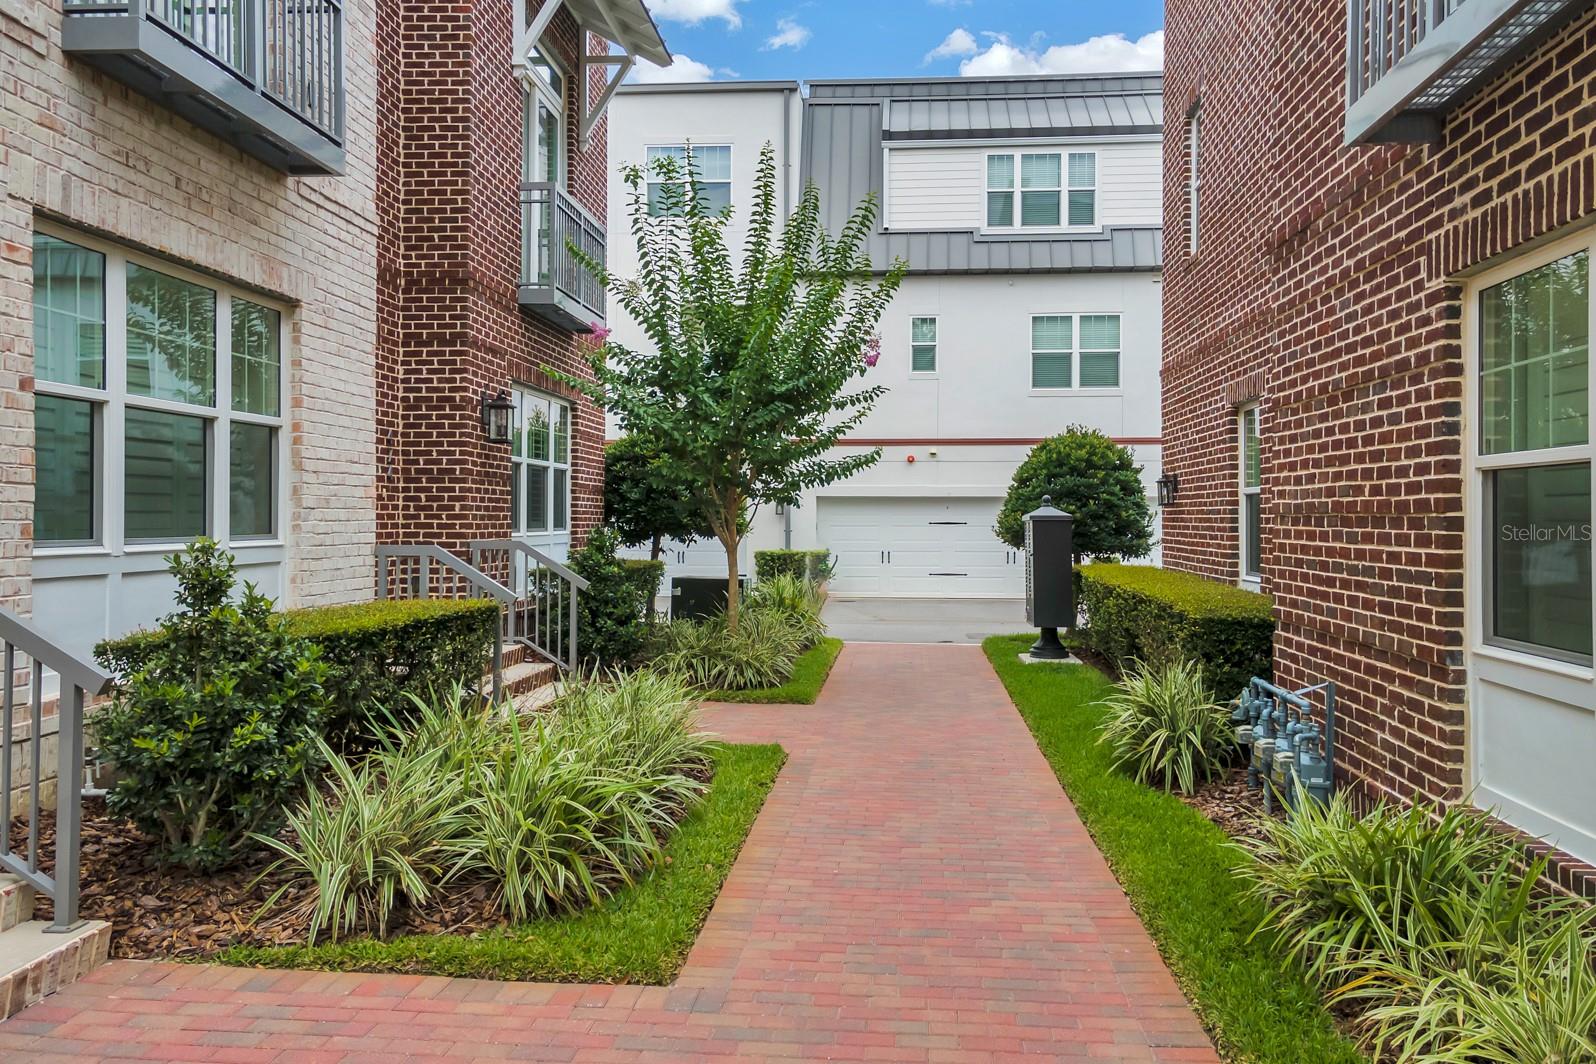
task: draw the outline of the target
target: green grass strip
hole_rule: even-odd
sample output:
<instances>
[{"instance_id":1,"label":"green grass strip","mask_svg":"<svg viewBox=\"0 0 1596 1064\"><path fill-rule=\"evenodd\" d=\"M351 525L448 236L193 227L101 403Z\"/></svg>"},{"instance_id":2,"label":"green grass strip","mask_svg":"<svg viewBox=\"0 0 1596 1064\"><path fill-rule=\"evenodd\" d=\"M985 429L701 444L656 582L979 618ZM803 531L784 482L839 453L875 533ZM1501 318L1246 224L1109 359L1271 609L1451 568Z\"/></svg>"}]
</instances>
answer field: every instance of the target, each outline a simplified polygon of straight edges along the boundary
<instances>
[{"instance_id":1,"label":"green grass strip","mask_svg":"<svg viewBox=\"0 0 1596 1064\"><path fill-rule=\"evenodd\" d=\"M1263 1064L1352 1064L1366 1059L1337 1030L1330 1015L1299 969L1285 961L1263 938L1248 941L1263 915L1260 907L1242 894L1231 871L1244 858L1212 822L1177 798L1139 784L1113 769L1107 750L1097 742L1103 711L1091 705L1109 691L1109 683L1099 672L1081 665L1022 664L1017 657L1035 638L1029 635L989 637L983 648L1041 749L1165 958L1227 1060Z\"/></svg>"},{"instance_id":2,"label":"green grass strip","mask_svg":"<svg viewBox=\"0 0 1596 1064\"><path fill-rule=\"evenodd\" d=\"M478 935L408 936L385 942L365 939L306 947L234 947L206 960L225 964L279 968L416 973L504 980L668 984L682 965L784 761L786 753L776 745L724 745L717 748L714 781L704 802L685 820L665 849L666 861L641 880L589 910Z\"/></svg>"},{"instance_id":3,"label":"green grass strip","mask_svg":"<svg viewBox=\"0 0 1596 1064\"><path fill-rule=\"evenodd\" d=\"M705 701L775 704L814 704L843 646L843 640L827 637L805 652L796 660L793 673L786 683L777 687L735 691L712 691L703 696Z\"/></svg>"}]
</instances>

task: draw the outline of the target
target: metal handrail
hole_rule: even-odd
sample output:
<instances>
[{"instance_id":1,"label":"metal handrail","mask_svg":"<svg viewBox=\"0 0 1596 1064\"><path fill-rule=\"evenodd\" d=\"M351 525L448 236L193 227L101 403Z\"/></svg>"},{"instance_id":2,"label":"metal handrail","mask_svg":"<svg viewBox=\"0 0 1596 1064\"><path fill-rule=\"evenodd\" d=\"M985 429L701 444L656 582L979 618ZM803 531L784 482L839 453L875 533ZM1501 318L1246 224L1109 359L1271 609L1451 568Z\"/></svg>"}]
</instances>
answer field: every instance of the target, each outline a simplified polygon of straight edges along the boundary
<instances>
[{"instance_id":1,"label":"metal handrail","mask_svg":"<svg viewBox=\"0 0 1596 1064\"><path fill-rule=\"evenodd\" d=\"M602 263L606 258L607 234L604 224L554 181L526 181L519 185L523 228L522 285L552 287L600 318L605 315L606 295L604 287L571 250L574 245L590 258Z\"/></svg>"},{"instance_id":2,"label":"metal handrail","mask_svg":"<svg viewBox=\"0 0 1596 1064\"><path fill-rule=\"evenodd\" d=\"M104 695L114 683L111 676L49 640L9 610L0 607L0 644L3 648L4 688L0 698L0 867L52 899L54 914L50 932L68 932L78 926L82 799L84 767L83 719L87 697ZM57 732L55 863L52 875L40 870L40 842L41 788L44 712L43 673L55 672L63 684L56 700ZM23 670L29 698L28 807L29 828L26 856L14 852L10 845L15 735L16 683Z\"/></svg>"},{"instance_id":3,"label":"metal handrail","mask_svg":"<svg viewBox=\"0 0 1596 1064\"><path fill-rule=\"evenodd\" d=\"M415 598L432 598L433 566L435 562L465 581L467 586L479 595L494 598L501 604L501 615L506 609L513 610L519 600L515 592L448 550L436 544L384 544L376 547L377 598L384 599L391 597L391 590L413 590ZM492 679L494 704L502 700L504 625L495 625ZM392 562L410 560L415 561L414 572L408 575L414 580L413 588L402 573L396 582L390 570Z\"/></svg>"},{"instance_id":4,"label":"metal handrail","mask_svg":"<svg viewBox=\"0 0 1596 1064\"><path fill-rule=\"evenodd\" d=\"M589 590L590 582L554 559L519 539L502 538L474 541L469 545L473 564L486 569L485 554L504 552L502 570L517 587L526 589L524 599L505 611L503 621L505 638L527 647L566 670L575 670L577 663L578 594ZM559 580L558 588L552 595L542 576L545 571ZM511 559L518 555L523 563L518 565ZM558 618L564 614L563 627Z\"/></svg>"}]
</instances>

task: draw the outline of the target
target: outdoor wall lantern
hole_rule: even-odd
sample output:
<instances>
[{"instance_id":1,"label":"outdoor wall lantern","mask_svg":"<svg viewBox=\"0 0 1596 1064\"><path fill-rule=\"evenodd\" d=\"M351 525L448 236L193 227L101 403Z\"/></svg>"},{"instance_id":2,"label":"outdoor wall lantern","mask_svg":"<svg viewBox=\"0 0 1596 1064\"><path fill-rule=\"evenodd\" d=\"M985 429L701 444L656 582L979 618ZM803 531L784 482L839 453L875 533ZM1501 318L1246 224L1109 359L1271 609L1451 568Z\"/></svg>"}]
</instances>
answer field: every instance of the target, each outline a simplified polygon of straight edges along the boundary
<instances>
[{"instance_id":1,"label":"outdoor wall lantern","mask_svg":"<svg viewBox=\"0 0 1596 1064\"><path fill-rule=\"evenodd\" d=\"M1173 504L1177 500L1179 481L1178 475L1170 473L1164 473L1156 482L1158 503L1161 507Z\"/></svg>"},{"instance_id":2,"label":"outdoor wall lantern","mask_svg":"<svg viewBox=\"0 0 1596 1064\"><path fill-rule=\"evenodd\" d=\"M495 396L485 390L482 397L482 422L488 442L499 444L508 444L511 440L511 424L515 408L514 403L506 390L500 389Z\"/></svg>"}]
</instances>

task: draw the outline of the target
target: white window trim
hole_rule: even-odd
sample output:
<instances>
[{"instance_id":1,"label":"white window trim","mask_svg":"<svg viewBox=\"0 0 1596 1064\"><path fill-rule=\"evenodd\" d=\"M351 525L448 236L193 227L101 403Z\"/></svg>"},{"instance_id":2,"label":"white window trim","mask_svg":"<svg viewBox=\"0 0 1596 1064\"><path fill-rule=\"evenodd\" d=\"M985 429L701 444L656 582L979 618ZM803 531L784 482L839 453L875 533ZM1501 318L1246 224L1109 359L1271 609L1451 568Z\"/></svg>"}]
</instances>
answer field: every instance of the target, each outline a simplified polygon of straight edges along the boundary
<instances>
[{"instance_id":1,"label":"white window trim","mask_svg":"<svg viewBox=\"0 0 1596 1064\"><path fill-rule=\"evenodd\" d=\"M1256 495L1259 499L1260 517L1258 535L1261 541L1263 521L1261 505L1262 482L1261 467L1262 429L1261 402L1253 401L1236 407L1237 477L1237 573L1239 586L1256 591L1261 587L1262 552L1260 547L1260 572L1250 574L1247 569L1247 557L1251 543L1248 535L1246 515L1246 498ZM1253 419L1257 431L1260 456L1260 484L1253 487L1246 484L1246 425L1249 414Z\"/></svg>"},{"instance_id":2,"label":"white window trim","mask_svg":"<svg viewBox=\"0 0 1596 1064\"><path fill-rule=\"evenodd\" d=\"M1187 146L1187 166L1188 170L1187 193L1187 218L1188 230L1187 253L1189 257L1198 254L1199 242L1200 197L1201 186L1200 163L1201 131L1201 105L1199 101L1192 109L1188 117Z\"/></svg>"},{"instance_id":3,"label":"white window trim","mask_svg":"<svg viewBox=\"0 0 1596 1064\"><path fill-rule=\"evenodd\" d=\"M95 541L33 546L36 558L115 557L143 554L167 554L187 546L190 540L128 540L125 535L125 413L129 408L191 416L206 422L206 535L232 549L279 548L286 544L290 493L290 434L287 427L291 365L291 308L281 302L155 256L147 255L66 227L36 219L36 231L105 255L105 389L96 389L44 380L35 375L35 393L95 403L94 475ZM129 262L208 289L216 294L216 331L213 405L208 407L131 394L127 390L127 333L126 268ZM235 296L279 312L279 414L275 417L232 410L231 301ZM273 477L273 531L270 535L232 538L230 527L230 427L234 421L268 425L276 430Z\"/></svg>"},{"instance_id":4,"label":"white window trim","mask_svg":"<svg viewBox=\"0 0 1596 1064\"><path fill-rule=\"evenodd\" d=\"M1585 249L1592 272L1596 274L1596 229L1588 227L1581 232L1517 256L1467 278L1464 289L1461 335L1464 353L1464 495L1465 640L1470 652L1526 677L1545 676L1551 683L1596 681L1596 662L1588 664L1507 640L1493 641L1487 633L1491 592L1485 535L1490 517L1487 490L1488 474L1494 470L1590 462L1596 478L1596 436L1584 444L1487 455L1480 451L1480 338L1478 320L1481 293L1501 283ZM1589 359L1590 395L1596 396L1596 358ZM1590 336L1596 339L1596 299L1591 300Z\"/></svg>"},{"instance_id":5,"label":"white window trim","mask_svg":"<svg viewBox=\"0 0 1596 1064\"><path fill-rule=\"evenodd\" d=\"M731 138L725 137L719 139L650 141L643 144L645 197L649 197L650 186L667 184L686 185L686 176L669 182L650 174L648 167L648 154L651 149L679 149L684 151L690 144L694 151L705 148L725 148L728 154L728 167L733 176L725 180L710 181L700 180L699 184L703 186L725 184L728 188L727 204L735 209L735 165L736 155L735 146Z\"/></svg>"},{"instance_id":6,"label":"white window trim","mask_svg":"<svg viewBox=\"0 0 1596 1064\"><path fill-rule=\"evenodd\" d=\"M911 314L909 318L909 340L908 344L909 364L909 377L916 379L931 379L939 376L941 368L941 340L940 317L935 314ZM914 322L927 319L933 323L934 339L930 345L933 349L933 369L929 371L919 371L914 369L913 359L915 346L928 346L924 344L917 344L914 338Z\"/></svg>"},{"instance_id":7,"label":"white window trim","mask_svg":"<svg viewBox=\"0 0 1596 1064\"><path fill-rule=\"evenodd\" d=\"M1087 233L1103 232L1101 194L1101 153L1095 148L1071 148L1067 145L1028 145L987 150L982 155L980 218L980 232L984 234L1011 236ZM1060 160L1059 210L1060 224L1052 226L1024 226L1018 223L1022 213L1022 157L1026 155L1058 155ZM1090 225L1068 225L1068 192L1084 190L1094 191L1094 222ZM1010 192L1014 195L1013 208L1014 224L1007 226L990 225L988 195L992 192ZM1069 182L1068 163L1070 155L1089 155L1093 157L1094 183L1090 186L1071 186ZM989 159L994 156L1010 156L1014 158L1013 185L1007 188L991 186ZM1029 191L1054 191L1049 188Z\"/></svg>"},{"instance_id":8,"label":"white window trim","mask_svg":"<svg viewBox=\"0 0 1596 1064\"><path fill-rule=\"evenodd\" d=\"M541 460L510 454L512 476L523 479L520 490L512 493L516 509L511 515L512 536L541 549L568 540L571 535L572 470L575 447L574 406L569 400L529 386L517 384L513 387L517 398L529 397L565 408L567 433L565 461L555 461L553 445L553 418L549 424L549 460ZM525 484L530 478L526 471L530 466L549 469L546 507L550 528L532 531L525 524L526 499ZM565 470L565 525L558 529L553 527L555 492L555 470ZM520 417L520 402L516 416Z\"/></svg>"},{"instance_id":9,"label":"white window trim","mask_svg":"<svg viewBox=\"0 0 1596 1064\"><path fill-rule=\"evenodd\" d=\"M565 94L557 91L538 76L529 58L522 68L522 81L527 94L527 102L534 104L541 103L555 115L558 141L556 156L556 172L555 183L562 189L566 187L568 173L567 128L568 118ZM553 49L541 39L535 47L546 62L559 73L562 86L569 86L572 75L564 66ZM536 122L535 106L531 113L532 127L527 129L527 115L523 115L523 139L530 134L534 139L523 144L523 172L529 155L535 150Z\"/></svg>"},{"instance_id":10,"label":"white window trim","mask_svg":"<svg viewBox=\"0 0 1596 1064\"><path fill-rule=\"evenodd\" d=\"M1089 310L1049 310L1030 313L1027 320L1028 344L1034 343L1034 320L1039 317L1071 317L1071 382L1069 386L1053 387L1039 387L1035 385L1034 363L1035 347L1030 346L1025 367L1029 395L1038 397L1072 395L1096 397L1113 397L1123 395L1125 359L1125 314L1121 311ZM1081 351L1080 338L1080 319L1087 316L1105 316L1117 318L1120 322L1120 345L1118 349L1120 384L1115 386L1084 386L1080 384ZM1103 349L1092 349L1097 353Z\"/></svg>"}]
</instances>

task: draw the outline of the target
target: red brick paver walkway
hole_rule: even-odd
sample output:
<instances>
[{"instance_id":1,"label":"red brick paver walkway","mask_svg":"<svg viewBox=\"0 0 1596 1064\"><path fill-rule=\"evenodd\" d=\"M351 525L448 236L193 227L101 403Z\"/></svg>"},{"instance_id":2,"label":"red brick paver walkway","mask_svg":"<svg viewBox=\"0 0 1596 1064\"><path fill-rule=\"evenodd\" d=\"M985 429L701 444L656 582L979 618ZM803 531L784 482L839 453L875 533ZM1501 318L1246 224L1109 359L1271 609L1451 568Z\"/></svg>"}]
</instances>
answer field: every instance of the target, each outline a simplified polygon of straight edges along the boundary
<instances>
[{"instance_id":1,"label":"red brick paver walkway","mask_svg":"<svg viewBox=\"0 0 1596 1064\"><path fill-rule=\"evenodd\" d=\"M794 1059L938 1061L1035 1060L1216 1061L1204 1033L977 647L868 645L847 647L815 707L713 707L711 727L735 741L780 741L791 755L677 983L671 987L608 987L499 983L426 977L294 973L118 962L0 1026L0 1059L41 1063L117 1059L396 1064L424 1060L684 1061Z\"/></svg>"}]
</instances>

